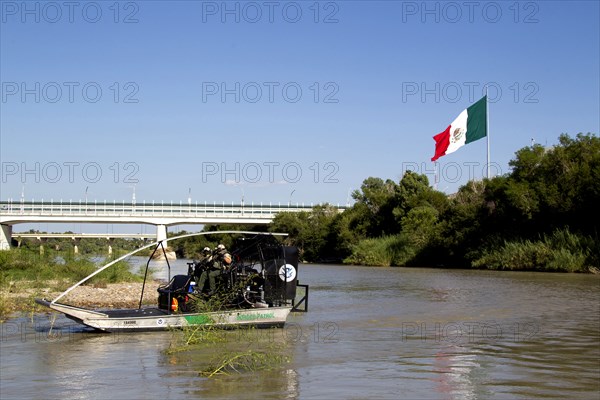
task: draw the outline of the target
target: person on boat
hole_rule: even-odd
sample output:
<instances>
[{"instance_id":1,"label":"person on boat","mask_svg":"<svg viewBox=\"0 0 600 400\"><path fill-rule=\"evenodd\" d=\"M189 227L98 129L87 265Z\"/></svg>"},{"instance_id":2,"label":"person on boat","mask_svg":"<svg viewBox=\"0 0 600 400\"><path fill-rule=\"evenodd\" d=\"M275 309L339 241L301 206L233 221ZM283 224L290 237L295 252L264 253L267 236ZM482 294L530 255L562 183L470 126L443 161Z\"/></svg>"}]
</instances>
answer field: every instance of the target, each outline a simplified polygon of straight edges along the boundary
<instances>
[{"instance_id":1,"label":"person on boat","mask_svg":"<svg viewBox=\"0 0 600 400\"><path fill-rule=\"evenodd\" d=\"M209 247L204 247L201 252L199 260L195 262L194 275L197 281L200 277L202 272L206 270L211 263L213 258L212 252Z\"/></svg>"},{"instance_id":2,"label":"person on boat","mask_svg":"<svg viewBox=\"0 0 600 400\"><path fill-rule=\"evenodd\" d=\"M206 261L212 258L212 252L210 248L208 247L204 247L201 254L202 260L202 261Z\"/></svg>"},{"instance_id":3,"label":"person on boat","mask_svg":"<svg viewBox=\"0 0 600 400\"><path fill-rule=\"evenodd\" d=\"M202 272L198 284L199 291L203 289L208 279L209 285L209 295L215 293L216 289L216 278L230 267L232 262L232 256L227 251L223 245L219 245L216 250L218 251L212 256L212 263L209 268Z\"/></svg>"}]
</instances>

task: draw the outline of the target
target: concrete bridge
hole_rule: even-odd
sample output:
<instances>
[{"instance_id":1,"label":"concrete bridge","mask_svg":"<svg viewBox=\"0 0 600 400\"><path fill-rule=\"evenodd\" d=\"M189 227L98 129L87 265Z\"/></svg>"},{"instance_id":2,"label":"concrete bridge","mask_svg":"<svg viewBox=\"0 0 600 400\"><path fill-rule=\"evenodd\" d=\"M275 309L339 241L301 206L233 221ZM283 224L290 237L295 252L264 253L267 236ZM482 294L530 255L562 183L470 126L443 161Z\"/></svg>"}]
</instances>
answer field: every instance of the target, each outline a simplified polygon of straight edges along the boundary
<instances>
[{"instance_id":1,"label":"concrete bridge","mask_svg":"<svg viewBox=\"0 0 600 400\"><path fill-rule=\"evenodd\" d=\"M254 204L214 203L154 202L118 202L96 201L90 202L56 201L15 201L10 200L0 202L0 249L9 249L12 238L12 226L21 223L95 223L148 224L156 226L156 240L163 240L167 239L167 227L182 224L270 224L278 212L290 212L311 211L314 205L294 204ZM346 207L334 206L340 213Z\"/></svg>"}]
</instances>

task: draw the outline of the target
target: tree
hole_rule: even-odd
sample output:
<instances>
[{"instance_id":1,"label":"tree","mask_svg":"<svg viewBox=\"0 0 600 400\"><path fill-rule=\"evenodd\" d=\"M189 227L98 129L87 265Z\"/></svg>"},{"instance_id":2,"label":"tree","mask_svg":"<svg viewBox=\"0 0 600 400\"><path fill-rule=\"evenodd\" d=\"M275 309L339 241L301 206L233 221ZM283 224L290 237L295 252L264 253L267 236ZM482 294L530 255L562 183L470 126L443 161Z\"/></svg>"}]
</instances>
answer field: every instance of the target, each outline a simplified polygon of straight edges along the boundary
<instances>
[{"instance_id":1,"label":"tree","mask_svg":"<svg viewBox=\"0 0 600 400\"><path fill-rule=\"evenodd\" d=\"M399 229L399 225L394 221L393 213L397 200L397 184L388 178L385 182L380 178L370 177L364 180L360 190L355 190L351 196L356 200L354 207L353 219L351 226L358 228L368 237L376 237L388 234L398 233Z\"/></svg>"},{"instance_id":2,"label":"tree","mask_svg":"<svg viewBox=\"0 0 600 400\"><path fill-rule=\"evenodd\" d=\"M439 213L443 213L448 207L448 200L446 195L441 192L435 190L430 187L428 179L425 174L418 174L411 171L407 171L402 178L397 188L397 195L396 206L392 212L396 219L400 224L402 220L413 208L428 206L433 208Z\"/></svg>"}]
</instances>

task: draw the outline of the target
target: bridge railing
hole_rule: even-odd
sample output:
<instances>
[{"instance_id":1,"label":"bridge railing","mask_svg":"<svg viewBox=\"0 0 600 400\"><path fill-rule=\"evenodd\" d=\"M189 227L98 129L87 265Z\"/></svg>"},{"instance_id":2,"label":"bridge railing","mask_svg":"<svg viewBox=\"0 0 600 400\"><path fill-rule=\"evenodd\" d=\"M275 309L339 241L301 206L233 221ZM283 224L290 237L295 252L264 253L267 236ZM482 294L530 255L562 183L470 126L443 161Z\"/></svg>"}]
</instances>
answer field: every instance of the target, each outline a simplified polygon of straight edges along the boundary
<instances>
[{"instance_id":1,"label":"bridge railing","mask_svg":"<svg viewBox=\"0 0 600 400\"><path fill-rule=\"evenodd\" d=\"M277 213L286 211L291 212L310 211L314 205L286 204L236 204L214 203L154 202L141 202L135 203L122 201L118 202L98 201L78 202L68 201L15 201L10 200L0 202L0 214L8 215L63 216L127 216L150 217L208 217L215 216L271 218ZM337 206L340 211L346 208Z\"/></svg>"},{"instance_id":2,"label":"bridge railing","mask_svg":"<svg viewBox=\"0 0 600 400\"><path fill-rule=\"evenodd\" d=\"M89 233L35 233L21 232L17 232L12 234L13 237L20 238L67 238L72 239L95 238L99 238L112 239L117 238L152 239L156 237L156 234L142 234L120 233L101 234Z\"/></svg>"}]
</instances>

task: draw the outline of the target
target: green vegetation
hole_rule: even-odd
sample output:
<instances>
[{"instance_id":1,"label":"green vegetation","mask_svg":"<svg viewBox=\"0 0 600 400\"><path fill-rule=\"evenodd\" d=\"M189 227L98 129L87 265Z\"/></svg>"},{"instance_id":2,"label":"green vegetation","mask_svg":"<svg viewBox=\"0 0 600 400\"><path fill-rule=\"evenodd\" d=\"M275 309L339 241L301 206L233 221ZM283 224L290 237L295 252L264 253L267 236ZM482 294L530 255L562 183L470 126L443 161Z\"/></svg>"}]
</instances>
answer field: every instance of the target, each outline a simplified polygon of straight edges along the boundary
<instances>
[{"instance_id":1,"label":"green vegetation","mask_svg":"<svg viewBox=\"0 0 600 400\"><path fill-rule=\"evenodd\" d=\"M600 265L600 250L598 232L600 193L600 138L591 134L579 134L575 139L561 134L558 145L548 148L538 145L521 149L510 163L512 171L506 175L470 182L460 188L456 194L449 196L430 187L426 176L408 171L399 182L372 177L366 179L360 189L353 193L355 204L342 214L327 205L316 206L312 212L279 214L269 229L290 233L289 243L299 246L304 260L317 262L330 261L381 266L398 265L578 272L596 271Z\"/></svg>"},{"instance_id":2,"label":"green vegetation","mask_svg":"<svg viewBox=\"0 0 600 400\"><path fill-rule=\"evenodd\" d=\"M585 272L588 267L599 265L600 242L589 237L574 235L566 229L554 231L551 235L544 235L540 240L523 240L506 242L498 248L485 251L481 257L473 261L474 267L487 267L493 269L507 269L512 270L516 269L573 272Z\"/></svg>"},{"instance_id":3,"label":"green vegetation","mask_svg":"<svg viewBox=\"0 0 600 400\"><path fill-rule=\"evenodd\" d=\"M188 357L193 358L195 367L199 375L208 378L220 375L228 375L234 373L245 373L269 370L279 368L290 360L289 352L285 344L285 336L280 329L257 329L253 327L249 327L237 330L227 330L216 328L210 325L197 325L184 328L173 332L174 339L170 347L165 353L170 356L184 359Z\"/></svg>"},{"instance_id":4,"label":"green vegetation","mask_svg":"<svg viewBox=\"0 0 600 400\"><path fill-rule=\"evenodd\" d=\"M88 258L70 256L63 259L49 252L42 255L25 249L14 249L0 252L0 287L11 281L25 281L36 287L48 287L48 283L60 280L63 284L72 284L86 277L97 269L98 265ZM129 263L121 261L112 267L91 278L86 284L103 284L130 281L141 281L141 277L129 271Z\"/></svg>"},{"instance_id":5,"label":"green vegetation","mask_svg":"<svg viewBox=\"0 0 600 400\"><path fill-rule=\"evenodd\" d=\"M7 251L0 251L0 321L12 311L34 309L34 299L41 289L56 291L62 291L95 271L99 267L90 258L78 257L60 252L47 251L43 254L24 248L18 248ZM85 283L89 285L104 286L109 283L124 282L139 282L143 280L142 276L130 272L130 266L127 262L121 261L95 276ZM9 294L24 294L31 293L26 302L22 301L22 296L13 297Z\"/></svg>"},{"instance_id":6,"label":"green vegetation","mask_svg":"<svg viewBox=\"0 0 600 400\"><path fill-rule=\"evenodd\" d=\"M256 329L252 327L232 331L221 329L211 324L187 326L180 330L174 331L175 339L166 353L172 356L183 353L188 356L193 355L199 365L198 375L208 378L219 375L225 375L233 373L243 373L261 371L277 368L289 361L288 352L285 345L285 337L280 329ZM227 296L214 296L209 300L196 299L193 308L196 312L208 313L223 310L228 302ZM280 340L276 339L279 332Z\"/></svg>"},{"instance_id":7,"label":"green vegetation","mask_svg":"<svg viewBox=\"0 0 600 400\"><path fill-rule=\"evenodd\" d=\"M249 372L268 370L274 369L280 365L289 361L289 356L282 354L279 347L271 343L267 347L260 349L255 349L249 348L244 351L235 351L222 353L217 357L213 359L207 368L199 371L199 375L207 377L212 377L219 374L225 374Z\"/></svg>"}]
</instances>

